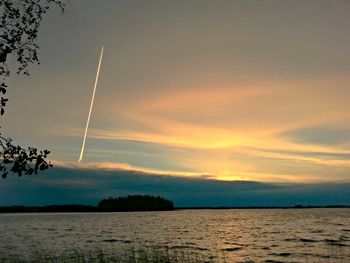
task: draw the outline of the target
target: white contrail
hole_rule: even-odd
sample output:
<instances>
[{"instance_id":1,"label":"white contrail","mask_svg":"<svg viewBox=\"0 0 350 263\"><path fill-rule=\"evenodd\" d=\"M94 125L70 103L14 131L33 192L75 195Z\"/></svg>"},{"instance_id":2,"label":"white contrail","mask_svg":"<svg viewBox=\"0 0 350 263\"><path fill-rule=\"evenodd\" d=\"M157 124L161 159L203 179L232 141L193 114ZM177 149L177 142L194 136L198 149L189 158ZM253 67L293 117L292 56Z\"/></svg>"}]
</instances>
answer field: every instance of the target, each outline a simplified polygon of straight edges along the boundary
<instances>
[{"instance_id":1,"label":"white contrail","mask_svg":"<svg viewBox=\"0 0 350 263\"><path fill-rule=\"evenodd\" d=\"M88 117L87 121L84 135L83 140L82 146L80 154L79 161L80 162L82 161L85 145L90 119L93 106L96 89L98 81L100 70L101 65L103 56L104 47L102 47L98 65L97 72L94 85L93 93L90 106Z\"/></svg>"}]
</instances>

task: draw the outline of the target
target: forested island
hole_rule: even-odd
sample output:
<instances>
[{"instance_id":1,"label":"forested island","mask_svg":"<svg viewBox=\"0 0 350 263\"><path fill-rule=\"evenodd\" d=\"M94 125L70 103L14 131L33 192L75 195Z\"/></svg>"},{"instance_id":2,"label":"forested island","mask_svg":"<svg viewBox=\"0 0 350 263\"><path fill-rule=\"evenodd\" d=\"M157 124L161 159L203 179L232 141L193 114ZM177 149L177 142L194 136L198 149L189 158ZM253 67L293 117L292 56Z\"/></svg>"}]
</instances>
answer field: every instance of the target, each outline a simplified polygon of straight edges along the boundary
<instances>
[{"instance_id":1,"label":"forested island","mask_svg":"<svg viewBox=\"0 0 350 263\"><path fill-rule=\"evenodd\" d=\"M166 211L173 210L174 208L173 202L159 196L156 197L148 195L132 195L125 197L119 197L115 198L111 197L107 199L103 199L103 200L99 202L98 207L100 210L107 211Z\"/></svg>"}]
</instances>

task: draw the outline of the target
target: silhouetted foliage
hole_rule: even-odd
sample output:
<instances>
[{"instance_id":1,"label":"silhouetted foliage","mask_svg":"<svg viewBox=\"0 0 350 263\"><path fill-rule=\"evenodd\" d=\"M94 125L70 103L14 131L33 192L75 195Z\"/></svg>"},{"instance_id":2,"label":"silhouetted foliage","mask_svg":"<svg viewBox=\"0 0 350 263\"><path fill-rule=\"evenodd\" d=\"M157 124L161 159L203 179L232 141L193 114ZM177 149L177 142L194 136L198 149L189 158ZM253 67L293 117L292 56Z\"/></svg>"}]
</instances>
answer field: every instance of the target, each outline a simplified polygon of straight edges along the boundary
<instances>
[{"instance_id":1,"label":"silhouetted foliage","mask_svg":"<svg viewBox=\"0 0 350 263\"><path fill-rule=\"evenodd\" d=\"M107 211L160 211L173 210L174 208L172 201L163 198L159 196L156 197L147 195L130 195L128 196L115 198L111 197L107 199L103 199L103 200L99 202L98 207L99 209Z\"/></svg>"},{"instance_id":2,"label":"silhouetted foliage","mask_svg":"<svg viewBox=\"0 0 350 263\"><path fill-rule=\"evenodd\" d=\"M2 149L0 153L1 160L0 167L1 178L5 179L10 171L20 176L25 175L31 175L36 174L40 171L43 171L53 166L51 163L46 161L45 159L50 152L48 150L40 151L33 147L29 147L25 149L20 146L12 144L12 140L4 138L0 135L0 146Z\"/></svg>"},{"instance_id":3,"label":"silhouetted foliage","mask_svg":"<svg viewBox=\"0 0 350 263\"><path fill-rule=\"evenodd\" d=\"M3 97L6 93L8 86L6 82L10 75L10 71L7 62L10 54L16 61L16 68L17 74L29 75L28 68L29 65L35 63L39 64L38 51L38 33L44 15L53 3L63 11L65 6L63 0L0 0L0 89L0 115L4 114L8 99ZM35 174L39 171L48 169L51 165L45 159L50 152L46 150L40 151L33 147L23 148L12 143L12 139L7 139L0 134L0 171L2 178L6 178L10 171L20 176L24 174L29 175Z\"/></svg>"}]
</instances>

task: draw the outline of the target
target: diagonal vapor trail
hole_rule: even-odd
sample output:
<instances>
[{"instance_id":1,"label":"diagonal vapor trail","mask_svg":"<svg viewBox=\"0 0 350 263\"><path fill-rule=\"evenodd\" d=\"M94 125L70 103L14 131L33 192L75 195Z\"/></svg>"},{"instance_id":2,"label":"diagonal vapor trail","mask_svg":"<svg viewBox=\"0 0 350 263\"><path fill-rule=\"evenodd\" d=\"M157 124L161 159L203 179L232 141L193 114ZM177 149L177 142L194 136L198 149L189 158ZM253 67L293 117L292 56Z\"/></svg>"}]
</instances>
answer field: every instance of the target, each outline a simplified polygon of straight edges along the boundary
<instances>
[{"instance_id":1,"label":"diagonal vapor trail","mask_svg":"<svg viewBox=\"0 0 350 263\"><path fill-rule=\"evenodd\" d=\"M83 158L83 156L85 145L87 134L88 129L91 115L93 106L96 89L99 77L100 70L103 56L104 48L105 47L102 47L100 55L98 67L94 85L93 93L90 106L88 117L85 129L82 146L78 162L81 162Z\"/></svg>"}]
</instances>

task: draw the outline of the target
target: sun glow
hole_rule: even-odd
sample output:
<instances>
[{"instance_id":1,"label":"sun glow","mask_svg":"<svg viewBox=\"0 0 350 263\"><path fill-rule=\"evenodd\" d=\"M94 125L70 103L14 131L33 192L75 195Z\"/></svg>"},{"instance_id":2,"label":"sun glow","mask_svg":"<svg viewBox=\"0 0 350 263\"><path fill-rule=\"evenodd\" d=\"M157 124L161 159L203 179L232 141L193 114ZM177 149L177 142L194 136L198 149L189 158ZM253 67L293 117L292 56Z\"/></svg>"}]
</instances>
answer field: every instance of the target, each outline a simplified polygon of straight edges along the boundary
<instances>
[{"instance_id":1,"label":"sun glow","mask_svg":"<svg viewBox=\"0 0 350 263\"><path fill-rule=\"evenodd\" d=\"M143 163L137 166L160 171L184 174L189 173L203 175L222 180L298 181L302 182L322 180L317 174L337 169L340 175L332 175L340 180L342 176L341 167L345 169L350 168L349 156L350 152L346 142L339 144L316 143L302 139L304 131L311 128L319 129L338 125L349 119L344 110L348 104L329 90L332 85L345 86L346 82L342 77L309 81L291 82L287 84L275 82L224 87L207 87L166 90L152 96L145 96L128 103L115 106L111 103L107 103L96 111L98 119L107 121L103 129L96 125L89 130L89 138L96 143L106 141L117 144L114 151L92 148L91 151L98 150L99 157L104 156L109 160L113 154L123 157L126 153L118 149L120 143L144 145L141 147L156 147L159 151L150 155L146 149L144 152L132 151L127 156L136 156L141 155L159 159L164 163L176 164L170 168L160 168L143 157ZM77 136L81 133L78 129L63 130L62 133ZM316 97L311 95L316 89L324 91Z\"/></svg>"}]
</instances>

